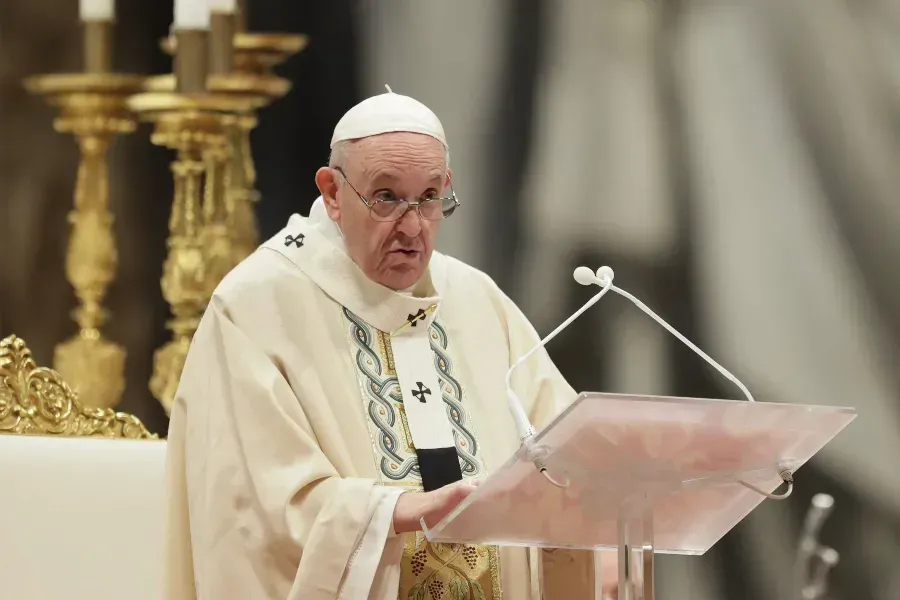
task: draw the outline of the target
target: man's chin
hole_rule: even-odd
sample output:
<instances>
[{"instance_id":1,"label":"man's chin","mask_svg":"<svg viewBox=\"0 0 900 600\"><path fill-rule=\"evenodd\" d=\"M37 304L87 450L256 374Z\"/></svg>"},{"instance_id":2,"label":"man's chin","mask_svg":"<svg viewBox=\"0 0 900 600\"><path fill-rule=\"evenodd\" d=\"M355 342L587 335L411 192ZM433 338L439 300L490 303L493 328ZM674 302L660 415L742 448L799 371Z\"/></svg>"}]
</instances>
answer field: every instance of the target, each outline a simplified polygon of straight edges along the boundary
<instances>
[{"instance_id":1,"label":"man's chin","mask_svg":"<svg viewBox=\"0 0 900 600\"><path fill-rule=\"evenodd\" d=\"M398 265L391 268L382 275L380 283L385 286L396 291L404 290L413 286L420 280L424 273L424 269L417 265Z\"/></svg>"}]
</instances>

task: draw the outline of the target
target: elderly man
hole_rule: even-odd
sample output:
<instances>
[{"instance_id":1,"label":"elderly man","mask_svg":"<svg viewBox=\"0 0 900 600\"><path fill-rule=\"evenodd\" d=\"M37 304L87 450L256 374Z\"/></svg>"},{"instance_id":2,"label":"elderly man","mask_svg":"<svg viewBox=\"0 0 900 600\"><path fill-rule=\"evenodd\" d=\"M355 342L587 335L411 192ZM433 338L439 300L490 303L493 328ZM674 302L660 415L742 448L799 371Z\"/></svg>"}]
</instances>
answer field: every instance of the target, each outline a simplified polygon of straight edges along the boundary
<instances>
[{"instance_id":1,"label":"elderly man","mask_svg":"<svg viewBox=\"0 0 900 600\"><path fill-rule=\"evenodd\" d=\"M455 547L427 543L419 530L421 517L435 524L519 447L513 420L506 410L505 374L511 364L539 341L528 320L484 273L433 250L442 222L460 208L452 186L449 153L441 122L425 105L391 92L365 100L347 113L335 128L330 164L316 173L320 196L307 217L297 216L226 277L215 292L194 337L174 404L169 434L167 599L379 600L538 598L540 583L557 588L546 597L593 598L592 561L589 553L575 556L581 561L545 561L541 574L539 553L519 548ZM576 396L544 352L523 367L513 382L532 419L539 426ZM568 572L553 572L550 562L567 565Z\"/></svg>"}]
</instances>

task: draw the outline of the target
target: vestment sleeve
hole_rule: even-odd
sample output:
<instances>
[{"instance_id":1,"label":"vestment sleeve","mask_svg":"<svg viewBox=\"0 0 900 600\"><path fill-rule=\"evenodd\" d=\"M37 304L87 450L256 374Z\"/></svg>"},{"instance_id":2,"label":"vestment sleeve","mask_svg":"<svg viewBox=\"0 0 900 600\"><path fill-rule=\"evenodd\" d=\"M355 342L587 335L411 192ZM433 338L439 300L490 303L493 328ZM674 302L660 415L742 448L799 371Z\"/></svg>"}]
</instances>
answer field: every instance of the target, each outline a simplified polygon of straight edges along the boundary
<instances>
[{"instance_id":1,"label":"vestment sleeve","mask_svg":"<svg viewBox=\"0 0 900 600\"><path fill-rule=\"evenodd\" d=\"M211 599L333 600L339 598L396 598L403 536L391 536L393 512L400 490L376 485L373 480L341 478L322 451L300 403L275 363L217 306L214 297L193 339L171 415L166 472L168 491L165 571L166 600Z\"/></svg>"}]
</instances>

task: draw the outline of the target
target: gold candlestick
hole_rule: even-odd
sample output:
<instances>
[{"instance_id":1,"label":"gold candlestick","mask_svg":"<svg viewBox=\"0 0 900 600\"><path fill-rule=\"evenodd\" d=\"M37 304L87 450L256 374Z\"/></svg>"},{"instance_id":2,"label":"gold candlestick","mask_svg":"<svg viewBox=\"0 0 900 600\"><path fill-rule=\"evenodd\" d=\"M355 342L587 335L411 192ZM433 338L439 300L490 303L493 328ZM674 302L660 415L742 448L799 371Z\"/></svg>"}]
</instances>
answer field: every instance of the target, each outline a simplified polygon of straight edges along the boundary
<instances>
[{"instance_id":1,"label":"gold candlestick","mask_svg":"<svg viewBox=\"0 0 900 600\"><path fill-rule=\"evenodd\" d=\"M248 99L254 104L253 108L257 110L286 95L291 87L290 82L275 75L272 70L289 57L303 50L309 41L304 35L272 33L242 33L245 26L241 19L247 12L239 8L232 27L239 32L233 36L232 72L219 70L208 79L208 88L214 92ZM229 192L233 214L230 220L233 243L235 264L255 250L259 243L259 232L253 204L259 201L259 194L255 187L256 173L249 136L258 123L254 110L233 117L228 134L232 156ZM159 90L172 89L172 78L159 77L148 80L148 89ZM161 46L168 53L175 55L179 40L171 37L163 40ZM225 52L221 46L216 45L220 54ZM224 31L228 26L220 23L219 27ZM212 36L221 39L222 34Z\"/></svg>"},{"instance_id":2,"label":"gold candlestick","mask_svg":"<svg viewBox=\"0 0 900 600\"><path fill-rule=\"evenodd\" d=\"M257 91L261 92L261 108L286 95L290 89L290 82L274 75L273 69L291 56L303 50L308 42L307 36L282 34L239 33L234 37L235 55L234 60L236 73L247 78L247 87L253 89L253 80L258 80ZM255 250L259 243L259 230L254 208L254 204L259 201L260 196L256 188L256 171L252 151L250 137L257 122L250 114L238 120L235 133L236 163L238 176L233 187L235 197L234 204L235 208L234 229L236 256L241 260Z\"/></svg>"},{"instance_id":3,"label":"gold candlestick","mask_svg":"<svg viewBox=\"0 0 900 600\"><path fill-rule=\"evenodd\" d=\"M220 179L228 154L224 123L228 115L247 110L246 101L217 94L184 94L168 91L151 91L133 96L128 105L145 120L154 124L151 142L175 151L176 155L171 167L174 179L174 196L169 226L168 251L161 284L164 297L171 307L173 317L168 324L174 338L155 353L150 389L166 410L170 412L190 343L212 291L211 280L224 274L222 255L229 257L232 253L224 216L228 209L217 204L222 186L227 182Z\"/></svg>"},{"instance_id":4,"label":"gold candlestick","mask_svg":"<svg viewBox=\"0 0 900 600\"><path fill-rule=\"evenodd\" d=\"M140 90L143 82L141 77L109 73L109 23L89 22L85 24L85 57L87 73L43 75L26 80L25 85L28 92L45 97L50 104L61 110L54 123L57 132L72 134L78 142L80 158L74 195L74 209L69 215L71 227L66 259L66 274L80 304L72 314L80 330L75 336L56 346L53 366L77 390L85 405L94 408L112 408L118 404L125 386L124 375L125 351L123 347L105 338L100 330L108 315L103 303L108 287L115 277L117 266L117 251L112 229L113 217L109 210L109 194L107 150L114 136L133 132L137 123L127 107L127 98Z\"/></svg>"}]
</instances>

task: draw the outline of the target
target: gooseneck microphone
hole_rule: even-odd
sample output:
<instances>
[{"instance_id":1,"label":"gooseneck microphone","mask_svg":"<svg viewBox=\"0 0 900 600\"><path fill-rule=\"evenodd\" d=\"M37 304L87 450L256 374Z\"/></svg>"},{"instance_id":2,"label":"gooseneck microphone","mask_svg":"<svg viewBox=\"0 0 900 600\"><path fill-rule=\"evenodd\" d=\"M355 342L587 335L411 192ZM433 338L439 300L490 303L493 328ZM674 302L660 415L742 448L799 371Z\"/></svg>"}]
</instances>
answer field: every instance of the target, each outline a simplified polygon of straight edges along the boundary
<instances>
[{"instance_id":1,"label":"gooseneck microphone","mask_svg":"<svg viewBox=\"0 0 900 600\"><path fill-rule=\"evenodd\" d=\"M533 441L535 430L526 413L522 403L512 386L512 375L514 371L610 291L626 298L713 367L722 375L737 386L749 402L755 401L748 388L734 375L718 363L646 305L630 293L614 285L614 272L609 266L602 266L595 272L585 266L580 266L574 270L573 277L580 285L598 285L601 290L530 350L512 364L506 374L506 387L509 409L514 420L520 441L529 452L529 456L541 473L553 484L560 487L566 487L568 483L560 483L547 473L546 454L542 449L534 447ZM793 481L790 466L779 465L778 472L784 483L788 486L786 491L782 494L769 493L741 480L742 485L768 498L779 500L789 497L793 488Z\"/></svg>"},{"instance_id":2,"label":"gooseneck microphone","mask_svg":"<svg viewBox=\"0 0 900 600\"><path fill-rule=\"evenodd\" d=\"M512 364L506 375L506 386L509 409L513 417L520 440L525 443L533 437L535 431L526 414L520 399L512 388L512 373L535 353L542 348L610 291L622 296L630 301L693 351L739 388L749 402L755 400L748 389L739 379L704 352L633 295L613 284L614 272L609 266L602 266L595 272L585 266L579 266L573 273L575 281L584 286L599 285L602 289L535 346Z\"/></svg>"}]
</instances>

